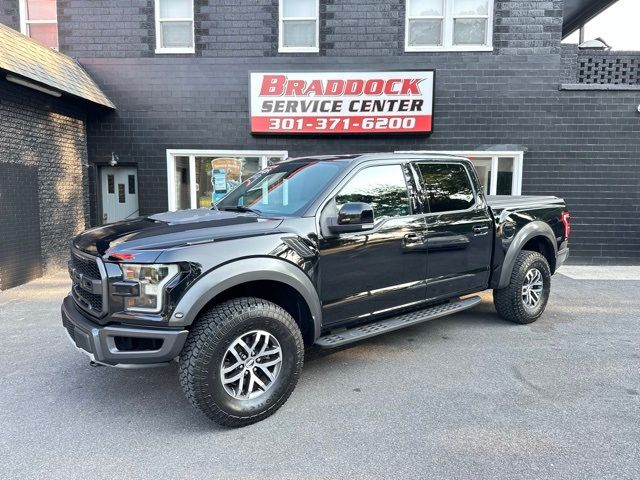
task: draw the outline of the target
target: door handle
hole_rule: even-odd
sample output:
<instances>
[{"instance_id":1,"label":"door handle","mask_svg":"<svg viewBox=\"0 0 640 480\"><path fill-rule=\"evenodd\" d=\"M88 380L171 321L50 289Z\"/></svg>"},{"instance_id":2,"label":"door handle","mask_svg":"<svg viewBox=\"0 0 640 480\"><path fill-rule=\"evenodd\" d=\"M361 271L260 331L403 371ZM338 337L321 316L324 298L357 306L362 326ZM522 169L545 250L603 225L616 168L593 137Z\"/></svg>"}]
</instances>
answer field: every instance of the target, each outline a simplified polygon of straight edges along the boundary
<instances>
[{"instance_id":1,"label":"door handle","mask_svg":"<svg viewBox=\"0 0 640 480\"><path fill-rule=\"evenodd\" d=\"M419 235L415 233L410 233L403 236L405 245L406 244L410 244L417 243L422 241L422 237Z\"/></svg>"},{"instance_id":2,"label":"door handle","mask_svg":"<svg viewBox=\"0 0 640 480\"><path fill-rule=\"evenodd\" d=\"M472 229L475 236L479 236L488 234L489 228L489 227L485 225L477 225L472 227Z\"/></svg>"}]
</instances>

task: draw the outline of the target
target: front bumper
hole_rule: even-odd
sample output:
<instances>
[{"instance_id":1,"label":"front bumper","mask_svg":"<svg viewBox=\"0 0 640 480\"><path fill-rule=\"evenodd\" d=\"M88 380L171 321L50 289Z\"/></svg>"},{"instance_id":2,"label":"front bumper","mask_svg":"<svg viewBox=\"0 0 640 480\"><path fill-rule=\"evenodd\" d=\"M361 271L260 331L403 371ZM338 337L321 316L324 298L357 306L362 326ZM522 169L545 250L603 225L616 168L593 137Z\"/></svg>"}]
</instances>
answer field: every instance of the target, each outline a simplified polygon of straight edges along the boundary
<instances>
[{"instance_id":1,"label":"front bumper","mask_svg":"<svg viewBox=\"0 0 640 480\"><path fill-rule=\"evenodd\" d=\"M148 328L125 326L101 326L93 322L77 309L72 296L66 296L61 307L62 322L72 343L95 362L111 366L125 367L136 366L151 366L155 364L164 364L171 361L178 356L184 345L188 334L188 330L178 329Z\"/></svg>"}]
</instances>

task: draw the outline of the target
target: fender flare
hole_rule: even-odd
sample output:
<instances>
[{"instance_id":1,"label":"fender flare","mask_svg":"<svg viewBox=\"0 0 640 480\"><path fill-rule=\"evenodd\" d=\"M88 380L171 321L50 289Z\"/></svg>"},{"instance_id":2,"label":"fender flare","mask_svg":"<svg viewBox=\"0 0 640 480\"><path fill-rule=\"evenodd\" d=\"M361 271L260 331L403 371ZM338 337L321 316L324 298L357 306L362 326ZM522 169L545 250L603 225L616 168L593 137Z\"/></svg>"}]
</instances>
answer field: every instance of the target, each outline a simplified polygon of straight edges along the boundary
<instances>
[{"instance_id":1,"label":"fender flare","mask_svg":"<svg viewBox=\"0 0 640 480\"><path fill-rule=\"evenodd\" d=\"M322 321L322 307L316 289L308 276L297 267L283 260L265 257L253 257L234 261L211 270L195 282L180 299L169 320L169 326L187 326L192 324L198 314L206 304L218 295L228 289L244 283L263 280L281 282L295 289L304 299L309 309L314 325L314 340L320 336ZM183 318L176 318L176 313L181 313Z\"/></svg>"},{"instance_id":2,"label":"fender flare","mask_svg":"<svg viewBox=\"0 0 640 480\"><path fill-rule=\"evenodd\" d=\"M524 226L516 235L510 243L504 259L501 271L499 283L497 289L505 288L509 283L512 272L518 255L522 250L525 244L534 237L542 236L549 240L552 246L555 258L557 255L557 245L554 233L550 226L546 223L541 221L534 221Z\"/></svg>"}]
</instances>

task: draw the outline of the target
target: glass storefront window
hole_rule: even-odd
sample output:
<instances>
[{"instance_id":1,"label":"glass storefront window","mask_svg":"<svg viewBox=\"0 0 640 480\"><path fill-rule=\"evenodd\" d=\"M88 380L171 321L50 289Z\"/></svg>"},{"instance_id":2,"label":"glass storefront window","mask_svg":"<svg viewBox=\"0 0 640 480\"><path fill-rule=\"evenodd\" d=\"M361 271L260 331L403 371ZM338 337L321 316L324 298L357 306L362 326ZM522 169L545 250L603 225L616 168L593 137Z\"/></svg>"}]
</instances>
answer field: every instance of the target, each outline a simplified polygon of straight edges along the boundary
<instances>
[{"instance_id":1,"label":"glass storefront window","mask_svg":"<svg viewBox=\"0 0 640 480\"><path fill-rule=\"evenodd\" d=\"M176 156L174 159L174 176L175 180L174 182L176 206L177 210L190 208L191 202L190 171L189 156Z\"/></svg>"},{"instance_id":2,"label":"glass storefront window","mask_svg":"<svg viewBox=\"0 0 640 480\"><path fill-rule=\"evenodd\" d=\"M198 194L198 208L208 208L246 180L261 170L262 159L258 156L236 157L225 156L219 157L213 157L209 156L203 157L198 156L195 158L196 166L196 187Z\"/></svg>"},{"instance_id":3,"label":"glass storefront window","mask_svg":"<svg viewBox=\"0 0 640 480\"><path fill-rule=\"evenodd\" d=\"M499 157L498 160L497 185L496 192L497 195L511 195L513 192L513 183L514 161L513 157Z\"/></svg>"},{"instance_id":4,"label":"glass storefront window","mask_svg":"<svg viewBox=\"0 0 640 480\"><path fill-rule=\"evenodd\" d=\"M419 151L397 151L396 153L440 154L455 155L470 159L475 168L480 183L486 195L520 195L522 185L523 163L524 152L520 151L435 151L421 150Z\"/></svg>"},{"instance_id":5,"label":"glass storefront window","mask_svg":"<svg viewBox=\"0 0 640 480\"><path fill-rule=\"evenodd\" d=\"M473 160L473 164L475 168L480 182L483 187L486 194L490 194L488 193L491 192L491 174L492 160L489 156L489 158L474 157Z\"/></svg>"},{"instance_id":6,"label":"glass storefront window","mask_svg":"<svg viewBox=\"0 0 640 480\"><path fill-rule=\"evenodd\" d=\"M242 183L264 168L287 157L287 151L270 152L250 151L200 151L168 150L169 210L175 210L197 208L211 208L214 202L218 201Z\"/></svg>"}]
</instances>

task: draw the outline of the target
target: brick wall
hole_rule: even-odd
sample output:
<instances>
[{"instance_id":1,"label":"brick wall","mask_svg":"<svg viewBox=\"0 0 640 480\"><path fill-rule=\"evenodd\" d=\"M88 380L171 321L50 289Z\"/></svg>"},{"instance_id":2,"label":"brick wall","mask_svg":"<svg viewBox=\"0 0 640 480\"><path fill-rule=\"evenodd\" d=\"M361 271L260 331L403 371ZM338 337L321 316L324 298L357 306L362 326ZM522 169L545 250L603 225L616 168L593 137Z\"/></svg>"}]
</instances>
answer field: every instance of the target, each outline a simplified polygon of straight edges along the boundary
<instances>
[{"instance_id":1,"label":"brick wall","mask_svg":"<svg viewBox=\"0 0 640 480\"><path fill-rule=\"evenodd\" d=\"M110 0L57 0L60 50L73 57L126 58L155 56L155 29L154 0L131 0L114 2ZM405 0L320 0L320 56L391 56L404 55ZM277 51L278 37L278 0L254 0L250 2L229 0L194 0L196 56L231 57L251 57L282 56ZM494 44L497 53L512 54L556 54L560 52L559 40L562 26L562 0L513 0L509 1L495 1ZM18 0L0 0L0 22L17 27L18 13Z\"/></svg>"},{"instance_id":2,"label":"brick wall","mask_svg":"<svg viewBox=\"0 0 640 480\"><path fill-rule=\"evenodd\" d=\"M64 266L68 256L69 242L72 236L85 229L88 223L88 181L83 163L87 163L87 153L85 117L80 109L53 97L0 80L0 162L37 168L37 194L35 199L30 195L23 195L22 202L39 205L40 231L30 233L39 235L42 247L42 264L45 269ZM23 204L17 203L8 206L20 214Z\"/></svg>"}]
</instances>

